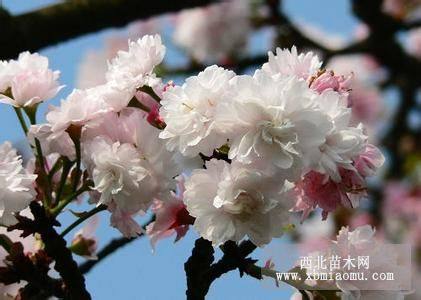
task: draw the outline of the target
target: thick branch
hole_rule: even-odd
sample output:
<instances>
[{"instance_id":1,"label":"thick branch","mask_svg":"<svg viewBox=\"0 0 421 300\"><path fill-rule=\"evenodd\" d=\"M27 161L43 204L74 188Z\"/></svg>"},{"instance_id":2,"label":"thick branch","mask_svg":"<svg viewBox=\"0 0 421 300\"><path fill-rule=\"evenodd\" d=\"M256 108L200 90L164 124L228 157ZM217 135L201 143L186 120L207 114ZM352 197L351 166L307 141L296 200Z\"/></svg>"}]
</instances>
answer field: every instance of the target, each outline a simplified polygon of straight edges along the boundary
<instances>
[{"instance_id":1,"label":"thick branch","mask_svg":"<svg viewBox=\"0 0 421 300\"><path fill-rule=\"evenodd\" d=\"M210 241L208 241L202 238L196 239L195 245L193 249L192 254L185 264L184 267L186 273L187 281L187 286L186 295L188 300L197 300L204 299L208 291L210 284L207 279L208 278L207 273L214 259L214 250Z\"/></svg>"},{"instance_id":2,"label":"thick branch","mask_svg":"<svg viewBox=\"0 0 421 300\"><path fill-rule=\"evenodd\" d=\"M132 21L139 19L144 19L158 15L178 11L182 9L206 5L215 1L211 0L180 0L174 1L160 0L156 0L152 2L135 0L73 0L54 5L35 11L16 16L9 15L5 10L0 8L0 25L2 36L0 43L0 58L4 59L16 57L21 52L26 50L33 51L65 41L69 39L110 27L118 27L123 26Z\"/></svg>"},{"instance_id":3,"label":"thick branch","mask_svg":"<svg viewBox=\"0 0 421 300\"><path fill-rule=\"evenodd\" d=\"M54 230L52 222L47 217L43 208L36 202L32 202L30 206L32 214L34 215L35 220L33 223L34 230L40 234L45 246L45 251L55 262L54 268L57 270L66 286L67 299L78 299L82 300L91 298L85 287L85 280L72 256L71 252L66 246L65 240Z\"/></svg>"},{"instance_id":4,"label":"thick branch","mask_svg":"<svg viewBox=\"0 0 421 300\"><path fill-rule=\"evenodd\" d=\"M234 242L230 241L226 242L221 248L224 252L223 257L216 263L212 264L214 258L213 256L214 250L210 242L201 238L195 241L196 243L191 256L185 264L185 268L187 279L187 292L186 290L187 299L204 299L212 283L222 275L238 268L242 274L246 266L255 261L246 258L255 250L256 246L251 241L245 241L238 245Z\"/></svg>"}]
</instances>

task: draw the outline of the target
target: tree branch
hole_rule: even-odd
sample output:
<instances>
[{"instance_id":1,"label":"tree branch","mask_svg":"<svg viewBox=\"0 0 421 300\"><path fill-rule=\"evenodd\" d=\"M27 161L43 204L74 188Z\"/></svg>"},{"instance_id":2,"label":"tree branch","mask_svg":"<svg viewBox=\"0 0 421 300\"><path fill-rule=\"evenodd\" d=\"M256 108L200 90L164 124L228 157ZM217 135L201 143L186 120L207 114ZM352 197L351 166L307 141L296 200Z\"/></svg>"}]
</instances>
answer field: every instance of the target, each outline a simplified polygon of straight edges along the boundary
<instances>
[{"instance_id":1,"label":"tree branch","mask_svg":"<svg viewBox=\"0 0 421 300\"><path fill-rule=\"evenodd\" d=\"M221 248L224 252L223 257L216 263L212 264L214 258L213 254L214 250L210 242L201 238L195 241L195 246L190 257L185 264L185 268L187 279L187 292L186 290L187 299L204 299L212 283L219 277L228 272L238 268L240 271L240 275L242 275L247 265L256 261L245 258L257 248L251 241L244 241L239 245L231 241L226 242Z\"/></svg>"},{"instance_id":2,"label":"tree branch","mask_svg":"<svg viewBox=\"0 0 421 300\"><path fill-rule=\"evenodd\" d=\"M82 274L86 274L87 273L106 258L118 250L136 240L143 235L138 236L140 237L132 238L126 238L124 237L116 238L112 240L97 253L97 259L95 260L88 260L83 263L79 266L79 270Z\"/></svg>"},{"instance_id":3,"label":"tree branch","mask_svg":"<svg viewBox=\"0 0 421 300\"><path fill-rule=\"evenodd\" d=\"M186 262L184 268L186 273L187 281L187 286L186 295L188 300L197 300L204 299L208 291L210 284L208 279L207 273L214 259L214 250L210 241L206 240L202 238L196 239L195 245L192 251L192 254Z\"/></svg>"},{"instance_id":4,"label":"tree branch","mask_svg":"<svg viewBox=\"0 0 421 300\"><path fill-rule=\"evenodd\" d=\"M8 255L4 258L5 265L0 267L0 282L7 285L23 281L27 281L27 283L19 292L20 299L36 299L47 298L53 295L54 296L59 298L63 297L62 281L51 278L48 274L51 259L45 255L42 249L30 256L25 254L23 246L21 243L13 243L8 250Z\"/></svg>"},{"instance_id":5,"label":"tree branch","mask_svg":"<svg viewBox=\"0 0 421 300\"><path fill-rule=\"evenodd\" d=\"M66 287L66 292L68 299L78 299L83 300L91 298L85 287L85 280L76 263L73 259L72 254L66 246L65 240L54 230L52 221L47 217L44 210L37 202L33 201L30 205L31 211L34 216L34 220L32 224L34 230L40 234L45 246L46 253L56 262L54 267L60 275Z\"/></svg>"},{"instance_id":6,"label":"tree branch","mask_svg":"<svg viewBox=\"0 0 421 300\"><path fill-rule=\"evenodd\" d=\"M139 19L144 19L163 14L178 11L182 9L206 5L216 1L212 0L180 0L174 1L160 0L156 0L152 3L148 1L130 0L73 0L54 5L31 12L12 17L6 10L0 8L0 27L2 31L2 38L0 42L0 58L5 59L14 58L21 52L26 50L31 51L36 51L42 48L49 46L86 34L110 27L120 27L125 25L132 21Z\"/></svg>"},{"instance_id":7,"label":"tree branch","mask_svg":"<svg viewBox=\"0 0 421 300\"><path fill-rule=\"evenodd\" d=\"M401 22L396 21L391 17L382 12L382 6L383 0L372 0L368 1L362 0L352 0L352 8L355 15L370 28L370 36L360 44L364 44L362 48L377 58L379 62L389 69L392 78L398 80L403 80L412 81L416 87L421 85L421 62L414 57L406 53L400 44L396 40L395 34L403 26Z\"/></svg>"},{"instance_id":8,"label":"tree branch","mask_svg":"<svg viewBox=\"0 0 421 300\"><path fill-rule=\"evenodd\" d=\"M124 237L116 238L112 240L97 253L97 260L88 260L83 263L79 265L79 271L83 274L87 273L106 258L111 255L118 250L144 236L144 234L140 234L138 237L132 238L128 238ZM144 230L145 228L155 220L155 216L152 216L151 219L142 226Z\"/></svg>"}]
</instances>

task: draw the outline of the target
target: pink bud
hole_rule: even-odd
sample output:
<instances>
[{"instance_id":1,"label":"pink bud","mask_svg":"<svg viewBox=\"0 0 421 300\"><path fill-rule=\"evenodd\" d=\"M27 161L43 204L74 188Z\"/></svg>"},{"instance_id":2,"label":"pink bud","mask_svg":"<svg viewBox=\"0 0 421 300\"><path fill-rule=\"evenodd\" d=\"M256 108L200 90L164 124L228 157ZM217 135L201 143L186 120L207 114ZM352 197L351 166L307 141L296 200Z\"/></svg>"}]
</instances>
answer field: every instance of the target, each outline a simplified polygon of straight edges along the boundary
<instances>
[{"instance_id":1,"label":"pink bud","mask_svg":"<svg viewBox=\"0 0 421 300\"><path fill-rule=\"evenodd\" d=\"M311 88L321 94L325 90L330 89L340 93L345 93L349 91L349 86L352 75L346 76L348 77L342 76L336 76L333 71L326 71L320 75L311 82Z\"/></svg>"}]
</instances>

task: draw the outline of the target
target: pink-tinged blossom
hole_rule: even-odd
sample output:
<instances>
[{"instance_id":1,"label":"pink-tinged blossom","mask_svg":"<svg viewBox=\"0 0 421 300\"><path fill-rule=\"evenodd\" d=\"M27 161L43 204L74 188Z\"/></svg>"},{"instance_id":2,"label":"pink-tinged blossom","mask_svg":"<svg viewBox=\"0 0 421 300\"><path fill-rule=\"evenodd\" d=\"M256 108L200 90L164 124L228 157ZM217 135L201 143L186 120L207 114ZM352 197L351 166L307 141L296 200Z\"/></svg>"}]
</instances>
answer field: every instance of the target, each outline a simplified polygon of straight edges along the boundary
<instances>
[{"instance_id":1,"label":"pink-tinged blossom","mask_svg":"<svg viewBox=\"0 0 421 300\"><path fill-rule=\"evenodd\" d=\"M272 176L266 176L260 172L246 167L237 163L229 164L225 161L212 159L206 163L206 169L198 169L193 171L191 177L187 179L185 184L184 201L190 215L196 218L193 226L203 238L211 241L214 246L218 246L229 240L234 241L239 241L247 236L256 246L262 246L270 242L272 238L281 236L285 227L289 222L289 210L293 205L288 182L283 183Z\"/></svg>"},{"instance_id":2,"label":"pink-tinged blossom","mask_svg":"<svg viewBox=\"0 0 421 300\"><path fill-rule=\"evenodd\" d=\"M24 52L19 55L18 60L12 60L8 62L0 62L0 102L11 105L15 107L27 107L32 106L40 102L51 99L56 95L63 86L59 86L58 79L60 71L53 71L48 68L48 59L36 53L31 55L29 52ZM2 94L10 87L10 94Z\"/></svg>"},{"instance_id":3,"label":"pink-tinged blossom","mask_svg":"<svg viewBox=\"0 0 421 300\"><path fill-rule=\"evenodd\" d=\"M318 57L311 52L298 54L296 46L295 46L290 49L292 50L277 48L275 54L271 52L268 53L269 61L262 66L262 70L271 76L277 77L288 76L295 76L301 79L308 80L311 76L315 76L319 70L322 64Z\"/></svg>"},{"instance_id":4,"label":"pink-tinged blossom","mask_svg":"<svg viewBox=\"0 0 421 300\"><path fill-rule=\"evenodd\" d=\"M328 178L327 176L317 172L311 171L304 176L302 183L299 183L298 187L302 189L299 193L302 193L303 201L309 206L313 208L320 207L323 211L323 219L327 218L328 213L336 210L338 206L352 207L352 203L346 193L339 184ZM307 209L303 214L308 215Z\"/></svg>"},{"instance_id":5,"label":"pink-tinged blossom","mask_svg":"<svg viewBox=\"0 0 421 300\"><path fill-rule=\"evenodd\" d=\"M84 151L88 161L92 166L92 172L91 172L95 190L102 194L99 203L108 205L113 202L115 202L117 209L134 212L142 209L146 210L147 206L142 205L143 201L149 202L153 199L143 199L142 190L140 184L148 175L148 171L143 164L140 153L133 145L125 143L114 142L111 140L100 136L88 142L84 143Z\"/></svg>"},{"instance_id":6,"label":"pink-tinged blossom","mask_svg":"<svg viewBox=\"0 0 421 300\"><path fill-rule=\"evenodd\" d=\"M90 50L84 55L78 68L77 77L77 88L82 89L90 88L95 86L104 84L107 82L106 78L106 74L108 67L108 61L112 60L117 55L118 51L128 51L127 37L131 40L137 40L138 38L148 34L155 34L159 33L160 18L155 17L145 21L145 20L136 21L130 24L127 29L128 33L120 35L114 35L105 39L103 48L100 49Z\"/></svg>"},{"instance_id":7,"label":"pink-tinged blossom","mask_svg":"<svg viewBox=\"0 0 421 300\"><path fill-rule=\"evenodd\" d=\"M113 143L127 144L133 146L139 154L138 157L141 161L141 165L147 170L148 175L143 190L149 201L163 193L168 194L170 190L175 189L175 182L174 177L180 173L179 167L176 163L176 154L168 151L163 143L158 137L160 130L152 126L147 122L145 113L136 109L127 108L118 114L112 113L105 115L103 119L89 125L82 134L82 144L87 145L96 137L108 140ZM85 156L88 169L91 167L90 156L95 154L95 148L92 148L92 152L88 149L87 157Z\"/></svg>"},{"instance_id":8,"label":"pink-tinged blossom","mask_svg":"<svg viewBox=\"0 0 421 300\"><path fill-rule=\"evenodd\" d=\"M146 118L149 123L159 128L163 128L165 127L165 123L163 119L159 113L159 108L160 108L158 104L156 104L152 106L148 114L147 118Z\"/></svg>"},{"instance_id":9,"label":"pink-tinged blossom","mask_svg":"<svg viewBox=\"0 0 421 300\"><path fill-rule=\"evenodd\" d=\"M35 146L35 138L38 139L41 145L44 155L52 154L57 153L67 157L71 160L75 160L75 151L74 144L67 132L63 131L55 133L52 132L50 124L39 124L35 125L31 125L28 131L27 137L30 145Z\"/></svg>"},{"instance_id":10,"label":"pink-tinged blossom","mask_svg":"<svg viewBox=\"0 0 421 300\"><path fill-rule=\"evenodd\" d=\"M188 230L190 225L194 223L194 218L190 216L183 201L184 185L184 177L178 177L178 187L177 194L172 192L168 199L160 200L155 200L151 208L156 217L155 221L146 227L146 231L150 239L151 244L154 250L157 243L160 240L168 237L176 233L175 243L183 237L184 237Z\"/></svg>"},{"instance_id":11,"label":"pink-tinged blossom","mask_svg":"<svg viewBox=\"0 0 421 300\"><path fill-rule=\"evenodd\" d=\"M107 110L103 103L95 99L89 99L87 92L80 90L75 90L64 100L62 100L59 107L50 106L49 111L46 115L46 119L51 126L51 131L55 133L59 132L60 134L64 131L67 130L70 125L82 126L99 115L107 112Z\"/></svg>"},{"instance_id":12,"label":"pink-tinged blossom","mask_svg":"<svg viewBox=\"0 0 421 300\"><path fill-rule=\"evenodd\" d=\"M329 212L334 212L340 205L349 208L358 206L360 199L366 196L366 184L363 176L355 170L342 169L339 169L340 176L340 181L334 181L329 176L313 171L308 172L303 178L303 180L297 184L297 190L298 202L294 210L296 211L303 210L303 218L307 217L310 210L319 207L323 210L322 215L325 220Z\"/></svg>"},{"instance_id":13,"label":"pink-tinged blossom","mask_svg":"<svg viewBox=\"0 0 421 300\"><path fill-rule=\"evenodd\" d=\"M326 90L332 90L342 94L350 92L350 82L352 75L347 76L341 75L337 75L332 71L328 70L330 71L326 71L319 75L314 77L314 79L311 79L310 87L314 90L320 93Z\"/></svg>"},{"instance_id":14,"label":"pink-tinged blossom","mask_svg":"<svg viewBox=\"0 0 421 300\"><path fill-rule=\"evenodd\" d=\"M337 56L331 59L327 67L330 70L334 70L335 74L347 76L349 74L353 74L347 81L347 86L350 90L348 98L348 105L352 110L352 121L355 125L362 121L365 124L370 125L374 124L379 118L383 109L380 91L376 85L384 78L384 72L380 68L378 64L371 56L365 55L349 55L345 56Z\"/></svg>"},{"instance_id":15,"label":"pink-tinged blossom","mask_svg":"<svg viewBox=\"0 0 421 300\"><path fill-rule=\"evenodd\" d=\"M99 221L99 217L96 215L89 219L85 226L76 232L71 243L70 250L74 253L78 255L82 256L88 259L98 259L95 255L97 248L98 241L95 235L95 232L98 226Z\"/></svg>"},{"instance_id":16,"label":"pink-tinged blossom","mask_svg":"<svg viewBox=\"0 0 421 300\"><path fill-rule=\"evenodd\" d=\"M152 87L161 82L160 81L153 72L155 67L163 61L166 49L162 43L160 35L146 35L136 41L129 41L128 51L118 51L117 55L109 64L108 71L106 75L107 82L114 82L123 89L134 90L145 85Z\"/></svg>"},{"instance_id":17,"label":"pink-tinged blossom","mask_svg":"<svg viewBox=\"0 0 421 300\"><path fill-rule=\"evenodd\" d=\"M51 106L49 111L46 116L47 121L51 125L51 129L54 133L58 132L60 133L66 130L70 125L79 126L83 126L88 122L97 118L108 112L113 111L118 112L126 106L134 95L130 92L119 87L112 82L106 84L85 90L74 90L66 99L62 101L59 107L55 107Z\"/></svg>"},{"instance_id":18,"label":"pink-tinged blossom","mask_svg":"<svg viewBox=\"0 0 421 300\"><path fill-rule=\"evenodd\" d=\"M138 226L134 225L135 221L131 216L141 211L147 211L154 198L165 198L175 186L174 177L179 174L174 154L167 151L165 147L158 138L159 130L151 126L146 120L143 112L133 109L126 109L118 113L107 113L100 119L87 125L82 134L83 159L88 171L94 182L94 189L99 193L98 197L94 197L93 201L113 207L112 223L124 233L132 235L138 231Z\"/></svg>"},{"instance_id":19,"label":"pink-tinged blossom","mask_svg":"<svg viewBox=\"0 0 421 300\"><path fill-rule=\"evenodd\" d=\"M377 171L384 163L385 159L383 155L378 148L373 145L368 144L363 152L359 156L355 158L354 165L359 174L364 177L374 176Z\"/></svg>"},{"instance_id":20,"label":"pink-tinged blossom","mask_svg":"<svg viewBox=\"0 0 421 300\"><path fill-rule=\"evenodd\" d=\"M124 236L129 238L138 236L144 232L143 228L134 220L134 216L138 213L129 213L121 210L114 205L111 205L108 207L111 213L110 224L112 226L119 230Z\"/></svg>"},{"instance_id":21,"label":"pink-tinged blossom","mask_svg":"<svg viewBox=\"0 0 421 300\"><path fill-rule=\"evenodd\" d=\"M35 197L34 182L37 176L33 174L29 174L22 166L22 158L18 155L16 150L12 146L10 142L6 142L0 145L0 224L6 226L14 225L17 221L14 214L18 213L28 207L30 203Z\"/></svg>"},{"instance_id":22,"label":"pink-tinged blossom","mask_svg":"<svg viewBox=\"0 0 421 300\"><path fill-rule=\"evenodd\" d=\"M241 0L229 0L202 8L198 8L185 10L178 14L175 21L174 43L182 48L184 48L189 55L199 62L219 62L244 49L251 29L249 16L250 12L249 2Z\"/></svg>"}]
</instances>

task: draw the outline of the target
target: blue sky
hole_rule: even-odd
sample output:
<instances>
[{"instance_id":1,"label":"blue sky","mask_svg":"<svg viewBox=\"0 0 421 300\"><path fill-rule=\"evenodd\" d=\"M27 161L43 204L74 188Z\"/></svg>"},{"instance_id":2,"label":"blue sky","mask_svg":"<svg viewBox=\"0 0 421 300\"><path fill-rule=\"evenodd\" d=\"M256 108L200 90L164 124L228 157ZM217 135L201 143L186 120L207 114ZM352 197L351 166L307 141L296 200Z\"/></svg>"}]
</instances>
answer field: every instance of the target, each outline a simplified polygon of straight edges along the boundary
<instances>
[{"instance_id":1,"label":"blue sky","mask_svg":"<svg viewBox=\"0 0 421 300\"><path fill-rule=\"evenodd\" d=\"M184 295L186 286L183 266L190 253L197 235L191 230L187 237L174 245L171 238L157 244L157 251L153 254L147 239L142 238L116 253L90 272L87 277L87 287L95 299L185 299ZM293 19L316 25L325 31L349 37L353 35L357 22L349 13L349 0L285 0L285 10ZM67 86L52 103L57 103L60 97L64 97L73 89L78 64L81 58L88 49L102 47L103 38L115 30L106 30L99 33L92 34L57 45L40 51L49 58L52 68L62 71L61 82ZM213 284L208 295L208 299L289 299L290 289L277 290L266 286L254 279L245 277L241 279L236 271L225 275ZM13 111L9 106L0 105L0 143L9 140L15 143L21 144L24 138ZM2 5L16 14L56 2L44 0L3 0ZM100 240L100 247L113 237L121 236L118 232L108 226L108 213L103 213L98 233ZM258 249L252 256L265 260L269 258L266 252ZM166 60L171 61L180 59L176 51L169 51ZM251 48L257 51L261 37L254 37L252 43ZM68 214L62 219L62 223L66 224L71 221L72 215ZM45 104L39 115L41 119L46 106ZM283 241L274 241L275 244Z\"/></svg>"}]
</instances>

